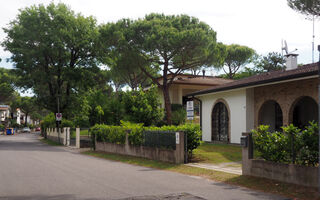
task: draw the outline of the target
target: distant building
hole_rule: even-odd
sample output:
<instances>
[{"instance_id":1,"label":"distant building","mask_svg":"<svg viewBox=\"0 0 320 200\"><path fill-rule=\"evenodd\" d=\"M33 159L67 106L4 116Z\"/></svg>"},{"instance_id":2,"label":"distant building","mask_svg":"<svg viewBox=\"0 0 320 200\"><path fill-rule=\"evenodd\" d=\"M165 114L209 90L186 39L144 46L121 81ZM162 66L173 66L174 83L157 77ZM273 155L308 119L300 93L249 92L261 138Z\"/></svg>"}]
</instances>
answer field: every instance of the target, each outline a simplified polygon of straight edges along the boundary
<instances>
[{"instance_id":1,"label":"distant building","mask_svg":"<svg viewBox=\"0 0 320 200\"><path fill-rule=\"evenodd\" d=\"M10 115L10 106L6 105L0 105L0 124L5 125L7 125L9 121Z\"/></svg>"}]
</instances>

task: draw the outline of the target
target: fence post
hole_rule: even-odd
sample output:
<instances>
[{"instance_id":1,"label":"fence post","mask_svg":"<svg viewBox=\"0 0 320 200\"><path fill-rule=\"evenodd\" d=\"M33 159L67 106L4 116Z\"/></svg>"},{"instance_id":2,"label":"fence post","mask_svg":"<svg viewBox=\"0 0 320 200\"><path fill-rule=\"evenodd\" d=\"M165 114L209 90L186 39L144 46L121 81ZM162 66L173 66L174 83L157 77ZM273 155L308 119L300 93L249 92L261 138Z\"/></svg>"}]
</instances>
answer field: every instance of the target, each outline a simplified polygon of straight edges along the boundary
<instances>
[{"instance_id":1,"label":"fence post","mask_svg":"<svg viewBox=\"0 0 320 200\"><path fill-rule=\"evenodd\" d=\"M76 128L76 148L80 148L80 128Z\"/></svg>"},{"instance_id":2,"label":"fence post","mask_svg":"<svg viewBox=\"0 0 320 200\"><path fill-rule=\"evenodd\" d=\"M188 163L188 148L187 144L188 146L187 139L187 134L184 132L183 131L184 137L184 152L185 156L184 159L184 163Z\"/></svg>"},{"instance_id":3,"label":"fence post","mask_svg":"<svg viewBox=\"0 0 320 200\"><path fill-rule=\"evenodd\" d=\"M63 145L66 145L67 141L66 138L67 140L66 135L66 129L64 126L63 131L63 135L62 133L63 137Z\"/></svg>"},{"instance_id":4,"label":"fence post","mask_svg":"<svg viewBox=\"0 0 320 200\"><path fill-rule=\"evenodd\" d=\"M68 127L67 130L67 146L70 146L70 127Z\"/></svg>"},{"instance_id":5,"label":"fence post","mask_svg":"<svg viewBox=\"0 0 320 200\"><path fill-rule=\"evenodd\" d=\"M176 164L185 163L186 159L185 161L186 157L187 159L186 154L187 154L185 148L185 140L186 134L184 132L180 131L179 132L175 132L176 138L176 143L175 156L175 162Z\"/></svg>"},{"instance_id":6,"label":"fence post","mask_svg":"<svg viewBox=\"0 0 320 200\"><path fill-rule=\"evenodd\" d=\"M251 173L251 159L253 159L253 145L252 134L250 133L242 133L242 136L246 136L245 139L245 144L242 144L242 174L245 175L250 175Z\"/></svg>"}]
</instances>

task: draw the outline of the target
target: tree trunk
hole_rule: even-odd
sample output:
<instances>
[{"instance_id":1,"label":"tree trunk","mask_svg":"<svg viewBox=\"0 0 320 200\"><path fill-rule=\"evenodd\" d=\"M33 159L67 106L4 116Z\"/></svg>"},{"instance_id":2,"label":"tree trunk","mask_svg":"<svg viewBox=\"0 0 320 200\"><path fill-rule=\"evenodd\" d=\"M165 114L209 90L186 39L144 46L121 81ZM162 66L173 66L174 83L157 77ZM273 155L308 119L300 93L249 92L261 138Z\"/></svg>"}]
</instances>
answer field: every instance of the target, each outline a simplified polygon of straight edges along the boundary
<instances>
[{"instance_id":1,"label":"tree trunk","mask_svg":"<svg viewBox=\"0 0 320 200\"><path fill-rule=\"evenodd\" d=\"M169 91L169 87L165 86L164 85L162 89L163 91L164 98L165 110L166 114L167 124L170 125L172 124L171 113L171 107L170 98Z\"/></svg>"}]
</instances>

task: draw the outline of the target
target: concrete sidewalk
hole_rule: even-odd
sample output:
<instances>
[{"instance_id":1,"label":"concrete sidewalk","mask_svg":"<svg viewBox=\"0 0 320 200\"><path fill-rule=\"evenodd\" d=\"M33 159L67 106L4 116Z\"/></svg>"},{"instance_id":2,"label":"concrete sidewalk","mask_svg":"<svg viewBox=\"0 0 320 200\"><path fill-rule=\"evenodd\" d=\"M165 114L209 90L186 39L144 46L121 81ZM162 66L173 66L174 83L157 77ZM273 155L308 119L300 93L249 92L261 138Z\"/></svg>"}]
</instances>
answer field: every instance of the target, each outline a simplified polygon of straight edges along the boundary
<instances>
[{"instance_id":1,"label":"concrete sidewalk","mask_svg":"<svg viewBox=\"0 0 320 200\"><path fill-rule=\"evenodd\" d=\"M185 164L188 166L202 168L206 169L211 170L219 171L233 174L242 175L242 172L241 163L237 162L231 162L229 163L214 164L206 163L191 163Z\"/></svg>"}]
</instances>

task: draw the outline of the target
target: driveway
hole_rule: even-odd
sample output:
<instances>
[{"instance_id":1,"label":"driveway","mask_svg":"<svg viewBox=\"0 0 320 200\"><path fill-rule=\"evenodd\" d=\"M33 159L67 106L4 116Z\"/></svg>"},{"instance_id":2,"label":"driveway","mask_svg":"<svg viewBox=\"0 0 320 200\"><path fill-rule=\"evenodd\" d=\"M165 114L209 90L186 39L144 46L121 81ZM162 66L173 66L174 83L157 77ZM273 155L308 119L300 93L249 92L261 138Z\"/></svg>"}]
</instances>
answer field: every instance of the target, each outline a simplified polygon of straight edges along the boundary
<instances>
[{"instance_id":1,"label":"driveway","mask_svg":"<svg viewBox=\"0 0 320 200\"><path fill-rule=\"evenodd\" d=\"M66 147L59 147L49 146L38 141L38 134L21 134L12 136L0 136L0 200L7 199L31 200L32 199L40 200L45 199L55 200L62 199L170 199L247 199L284 199L280 197L250 190L241 187L233 186L197 177L190 176L177 173L137 166L101 159L80 154Z\"/></svg>"}]
</instances>

